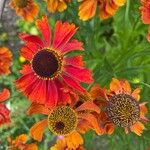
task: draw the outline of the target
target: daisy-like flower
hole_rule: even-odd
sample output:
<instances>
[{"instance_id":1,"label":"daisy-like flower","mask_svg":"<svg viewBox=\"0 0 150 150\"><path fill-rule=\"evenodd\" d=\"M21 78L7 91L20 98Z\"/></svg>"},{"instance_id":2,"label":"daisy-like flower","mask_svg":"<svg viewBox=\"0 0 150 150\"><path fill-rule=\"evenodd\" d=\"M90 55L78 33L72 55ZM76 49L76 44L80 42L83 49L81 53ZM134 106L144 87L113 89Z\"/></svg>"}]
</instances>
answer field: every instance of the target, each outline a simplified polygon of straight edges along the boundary
<instances>
[{"instance_id":1,"label":"daisy-like flower","mask_svg":"<svg viewBox=\"0 0 150 150\"><path fill-rule=\"evenodd\" d=\"M129 82L126 80L120 80L120 81L114 78L110 84L110 91L103 91L103 97L105 100L105 111L100 114L99 119L102 123L105 129L105 132L110 134L113 133L114 130L116 126L119 126L125 129L125 132L128 133L129 131L130 130L140 136L145 128L142 122L148 121L148 119L144 116L147 114L147 110L146 105L145 107L146 102L139 104L140 97L139 92L140 94L140 90L139 88L135 89L132 93L131 88Z\"/></svg>"},{"instance_id":2,"label":"daisy-like flower","mask_svg":"<svg viewBox=\"0 0 150 150\"><path fill-rule=\"evenodd\" d=\"M77 107L75 106L57 106L52 109L53 108L49 109L45 107L45 106L41 104L33 103L32 104L28 110L28 114L30 115L40 113L38 114L43 114L47 116L45 120L44 118L43 120L36 123L31 127L30 132L31 136L36 140L41 141L42 139L45 128L48 127L50 131L56 135L61 136L59 135L66 136L70 134L75 131L79 131L80 133L80 128L82 128L82 122L86 121L88 122L87 127L88 128L94 129L94 130L100 133L100 129L97 121L95 117L91 113L91 112L95 112L100 113L99 107L98 107L92 102L86 102L81 105Z\"/></svg>"},{"instance_id":3,"label":"daisy-like flower","mask_svg":"<svg viewBox=\"0 0 150 150\"><path fill-rule=\"evenodd\" d=\"M0 47L0 75L7 74L11 73L10 72L10 68L12 60L12 53L11 52L8 48L4 47Z\"/></svg>"},{"instance_id":4,"label":"daisy-like flower","mask_svg":"<svg viewBox=\"0 0 150 150\"><path fill-rule=\"evenodd\" d=\"M10 95L9 90L5 89L0 93L0 127L2 125L10 122L10 112L7 107L3 104L1 103L3 102L7 99L8 99Z\"/></svg>"},{"instance_id":5,"label":"daisy-like flower","mask_svg":"<svg viewBox=\"0 0 150 150\"><path fill-rule=\"evenodd\" d=\"M100 8L100 10L99 15L101 19L106 19L113 16L120 6L123 6L125 4L126 0L79 0L77 1L82 2L79 7L79 12L78 14L81 20L85 21L89 19L90 19L95 16L98 5Z\"/></svg>"},{"instance_id":6,"label":"daisy-like flower","mask_svg":"<svg viewBox=\"0 0 150 150\"><path fill-rule=\"evenodd\" d=\"M66 8L67 10L67 3L68 3L72 0L46 0L48 9L49 12L53 13L57 11L61 12L65 10Z\"/></svg>"},{"instance_id":7,"label":"daisy-like flower","mask_svg":"<svg viewBox=\"0 0 150 150\"><path fill-rule=\"evenodd\" d=\"M28 137L26 134L22 134L18 136L17 135L16 139L11 139L13 138L9 137L8 138L9 145L8 150L18 150L16 149L21 150L38 150L38 149L37 145L33 143L31 144L26 144Z\"/></svg>"},{"instance_id":8,"label":"daisy-like flower","mask_svg":"<svg viewBox=\"0 0 150 150\"><path fill-rule=\"evenodd\" d=\"M55 145L50 148L50 150L67 150L65 149L74 150L84 150L83 143L84 142L82 136L77 132L75 131L73 132L67 136L63 137L64 136L58 136L57 140Z\"/></svg>"},{"instance_id":9,"label":"daisy-like flower","mask_svg":"<svg viewBox=\"0 0 150 150\"><path fill-rule=\"evenodd\" d=\"M67 53L76 50L83 50L82 43L74 39L70 41L71 38L75 33L77 29L74 24L69 24L68 22L62 23L61 21L57 21L55 25L54 37L52 42L51 30L49 26L47 17L45 16L40 20L36 20L36 25L39 30L43 36L43 41L38 36L25 34L25 33L20 34L20 38L25 42L25 46L21 50L21 55L31 63L29 65L25 65L21 71L22 77L17 80L16 84L17 88L21 90L31 101L47 105L48 106L55 106L57 103L59 95L60 87L62 81L67 85L80 92L84 93L85 89L80 86L80 82L89 83L93 81L90 70L84 68L84 65L82 60L82 56L66 56Z\"/></svg>"},{"instance_id":10,"label":"daisy-like flower","mask_svg":"<svg viewBox=\"0 0 150 150\"><path fill-rule=\"evenodd\" d=\"M37 16L39 11L39 6L33 1L35 0L11 0L10 5L12 9L15 9L17 15L22 17L24 20L29 21L33 21L36 16Z\"/></svg>"}]
</instances>

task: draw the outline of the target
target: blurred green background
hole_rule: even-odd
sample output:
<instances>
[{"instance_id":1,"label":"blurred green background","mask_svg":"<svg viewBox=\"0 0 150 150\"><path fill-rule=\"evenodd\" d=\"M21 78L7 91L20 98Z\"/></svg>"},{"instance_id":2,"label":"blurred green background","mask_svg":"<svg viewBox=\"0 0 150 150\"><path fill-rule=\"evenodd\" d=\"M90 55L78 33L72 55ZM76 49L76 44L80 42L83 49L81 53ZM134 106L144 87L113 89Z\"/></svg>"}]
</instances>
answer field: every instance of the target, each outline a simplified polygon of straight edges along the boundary
<instances>
[{"instance_id":1,"label":"blurred green background","mask_svg":"<svg viewBox=\"0 0 150 150\"><path fill-rule=\"evenodd\" d=\"M51 14L47 12L45 2L40 0L36 0L40 6L40 10L39 19L44 14L48 15L49 21L51 26L54 27L56 20L61 20L75 23L80 28L76 34L75 37L84 43L85 50L82 54L88 68L92 69L95 81L95 82L107 87L113 77L129 80L133 88L140 87L142 88L141 97L141 101L149 101L150 95L150 43L147 42L146 38L148 26L142 24L139 11L140 1L138 0L128 0L125 6L121 7L114 17L106 20L101 20L98 18L98 14L91 20L84 22L78 19L78 9L79 3L73 1L68 5L68 9L61 13ZM14 54L13 59L13 64L11 68L12 73L7 76L0 76L0 88L8 87L11 92L11 98L6 102L11 112L11 117L12 123L8 126L6 125L0 128L0 150L5 150L8 144L6 138L9 136L15 137L20 134L29 132L30 127L42 117L42 115L35 115L31 117L26 115L26 111L29 105L29 101L20 93L14 88L14 81L20 76L19 71L22 64L19 60L19 50L21 43L17 36L16 36L18 32L26 32L32 34L39 34L34 23L28 23L17 17L13 23L14 27L14 33L11 38L7 30L10 22L5 22L2 20L0 27L0 45L4 45L10 47ZM146 129L141 137L139 137L132 133L125 135L123 129L118 128L113 135L98 136L93 132L91 131L84 135L85 142L84 145L87 150L146 150L150 145L150 125L148 122ZM56 137L51 134L47 128L42 142L38 144L40 150L46 150L55 143ZM88 90L92 85L88 86L84 85ZM10 39L11 41L14 44L10 44ZM29 142L33 141L31 138Z\"/></svg>"}]
</instances>

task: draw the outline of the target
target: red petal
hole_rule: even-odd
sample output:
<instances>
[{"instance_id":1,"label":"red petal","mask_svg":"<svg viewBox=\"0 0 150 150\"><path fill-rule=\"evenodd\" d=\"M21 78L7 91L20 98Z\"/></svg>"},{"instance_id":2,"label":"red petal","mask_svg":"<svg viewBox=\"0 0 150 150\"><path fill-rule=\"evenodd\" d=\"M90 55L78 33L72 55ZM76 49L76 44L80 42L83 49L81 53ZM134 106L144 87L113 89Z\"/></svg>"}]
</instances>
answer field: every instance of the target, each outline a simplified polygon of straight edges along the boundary
<instances>
[{"instance_id":1,"label":"red petal","mask_svg":"<svg viewBox=\"0 0 150 150\"><path fill-rule=\"evenodd\" d=\"M69 24L68 22L62 23L61 21L57 21L55 25L54 39L53 42L52 47L55 49L62 49L70 39L75 33L77 29L74 24Z\"/></svg>"},{"instance_id":2,"label":"red petal","mask_svg":"<svg viewBox=\"0 0 150 150\"><path fill-rule=\"evenodd\" d=\"M73 40L71 41L64 46L62 50L62 53L66 53L76 50L80 50L80 51L84 50L82 46L83 46L83 43L78 41L79 40Z\"/></svg>"},{"instance_id":3,"label":"red petal","mask_svg":"<svg viewBox=\"0 0 150 150\"><path fill-rule=\"evenodd\" d=\"M47 107L55 107L57 103L58 99L58 97L57 86L56 86L54 81L48 81L47 84L47 89L46 102L45 102Z\"/></svg>"},{"instance_id":4,"label":"red petal","mask_svg":"<svg viewBox=\"0 0 150 150\"><path fill-rule=\"evenodd\" d=\"M42 47L44 47L43 41L37 36L35 35L31 35L24 33L20 33L19 36L24 42L29 42L34 43L39 46Z\"/></svg>"},{"instance_id":5,"label":"red petal","mask_svg":"<svg viewBox=\"0 0 150 150\"><path fill-rule=\"evenodd\" d=\"M73 88L74 89L78 90L79 92L84 93L86 90L82 87L80 86L79 82L72 78L68 76L63 74L62 77L67 85Z\"/></svg>"},{"instance_id":6,"label":"red petal","mask_svg":"<svg viewBox=\"0 0 150 150\"><path fill-rule=\"evenodd\" d=\"M90 70L82 68L74 67L76 66L66 65L65 70L66 73L70 75L69 76L73 77L79 81L82 82L89 83L93 82L92 74Z\"/></svg>"},{"instance_id":7,"label":"red petal","mask_svg":"<svg viewBox=\"0 0 150 150\"><path fill-rule=\"evenodd\" d=\"M9 123L10 121L10 115L9 117L10 112L7 107L3 104L0 104L0 126L6 123Z\"/></svg>"},{"instance_id":8,"label":"red petal","mask_svg":"<svg viewBox=\"0 0 150 150\"><path fill-rule=\"evenodd\" d=\"M82 67L84 66L83 57L81 56L72 56L74 57L69 57L65 58L66 64L69 65L75 66Z\"/></svg>"},{"instance_id":9,"label":"red petal","mask_svg":"<svg viewBox=\"0 0 150 150\"><path fill-rule=\"evenodd\" d=\"M44 38L46 48L47 47L51 46L50 45L51 37L51 30L49 25L47 16L43 16L41 20L37 20L36 22L36 26L37 26L39 30L42 34Z\"/></svg>"},{"instance_id":10,"label":"red petal","mask_svg":"<svg viewBox=\"0 0 150 150\"><path fill-rule=\"evenodd\" d=\"M9 90L7 89L3 89L3 90L0 94L0 102L2 102L9 98L10 94Z\"/></svg>"},{"instance_id":11,"label":"red petal","mask_svg":"<svg viewBox=\"0 0 150 150\"><path fill-rule=\"evenodd\" d=\"M40 47L34 43L28 42L28 44L27 42L25 46L21 48L21 55L25 58L30 61L33 57L33 55L37 52Z\"/></svg>"}]
</instances>

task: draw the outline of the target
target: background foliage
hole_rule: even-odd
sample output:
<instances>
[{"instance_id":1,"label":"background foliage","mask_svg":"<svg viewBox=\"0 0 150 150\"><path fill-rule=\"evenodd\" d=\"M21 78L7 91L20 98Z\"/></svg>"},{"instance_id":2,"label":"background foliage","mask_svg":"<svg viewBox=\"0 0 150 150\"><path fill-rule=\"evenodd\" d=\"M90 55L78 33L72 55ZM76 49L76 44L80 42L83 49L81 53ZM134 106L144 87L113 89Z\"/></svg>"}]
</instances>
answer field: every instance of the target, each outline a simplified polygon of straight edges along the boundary
<instances>
[{"instance_id":1,"label":"background foliage","mask_svg":"<svg viewBox=\"0 0 150 150\"><path fill-rule=\"evenodd\" d=\"M51 26L54 27L55 22L60 19L64 21L73 22L80 28L75 36L84 43L85 52L83 52L87 67L93 70L95 82L107 87L113 77L118 78L123 78L129 80L133 88L140 86L142 88L141 99L148 101L150 96L150 43L147 42L146 37L148 26L142 24L139 11L140 2L136 0L128 0L125 6L120 8L119 10L113 18L106 20L99 20L98 15L89 21L83 22L78 19L78 3L75 1L69 4L68 9L62 13L51 14L47 12ZM0 81L1 89L4 87L8 87L11 92L11 96L7 104L11 112L12 124L8 126L3 126L0 130L0 150L5 150L8 144L6 138L9 136L15 137L22 133L28 133L31 126L43 116L35 115L31 117L26 115L26 111L29 105L29 101L16 90L14 86L14 82L19 76L19 70L22 64L19 59L19 48L21 44L17 36L13 36L14 46L10 47L14 54L14 61L11 69L12 73L7 76L1 76ZM117 129L113 135L96 136L95 132L90 132L84 135L85 141L85 146L87 150L146 150L150 145L150 124L146 124L146 129L143 135L139 137L132 133L126 136L122 129ZM27 32L33 34L39 34L34 24L23 21L18 17L14 23L17 29L13 32ZM40 150L45 150L55 143L56 137L52 136L47 128L44 136L44 140L38 144ZM1 22L0 33L0 45L3 45L7 46L9 39L8 33L4 31L5 26L7 22ZM46 12L46 4L40 0L38 2L41 8L39 18ZM90 89L91 85L86 88ZM31 138L29 142L33 142Z\"/></svg>"}]
</instances>

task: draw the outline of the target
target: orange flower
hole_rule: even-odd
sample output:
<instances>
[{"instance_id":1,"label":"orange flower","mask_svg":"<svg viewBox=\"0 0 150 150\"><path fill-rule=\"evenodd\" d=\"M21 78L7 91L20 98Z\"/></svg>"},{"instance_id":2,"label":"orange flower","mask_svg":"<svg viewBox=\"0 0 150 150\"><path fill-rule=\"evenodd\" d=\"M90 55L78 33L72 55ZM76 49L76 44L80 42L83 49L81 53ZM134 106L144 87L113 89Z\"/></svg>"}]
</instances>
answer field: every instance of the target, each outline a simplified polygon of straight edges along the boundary
<instances>
[{"instance_id":1,"label":"orange flower","mask_svg":"<svg viewBox=\"0 0 150 150\"><path fill-rule=\"evenodd\" d=\"M146 104L145 102L140 104L138 102L140 99L140 94L139 96L140 90L139 88L135 89L132 93L131 88L129 82L126 80L120 80L120 81L114 78L110 84L110 90L108 91L103 91L103 92L106 97L104 97L105 101L105 107L102 109L106 110L99 115L99 119L103 126L104 126L105 132L110 134L113 133L115 126L119 126L124 128L126 133L130 132L128 131L130 130L140 136L145 128L143 124L140 122L144 121L148 121L148 120L145 116L147 113L147 109L145 105Z\"/></svg>"},{"instance_id":2,"label":"orange flower","mask_svg":"<svg viewBox=\"0 0 150 150\"><path fill-rule=\"evenodd\" d=\"M71 1L72 0L46 0L48 9L49 12L53 13L57 11L61 12L65 10L66 8L67 10L67 3Z\"/></svg>"},{"instance_id":3,"label":"orange flower","mask_svg":"<svg viewBox=\"0 0 150 150\"><path fill-rule=\"evenodd\" d=\"M22 17L27 21L33 21L33 19L37 16L39 11L39 6L33 1L35 0L11 0L10 5L12 8L13 10L14 8L17 14L18 15Z\"/></svg>"},{"instance_id":4,"label":"orange flower","mask_svg":"<svg viewBox=\"0 0 150 150\"><path fill-rule=\"evenodd\" d=\"M10 72L9 68L11 64L12 58L12 54L10 50L8 48L4 47L0 47L0 75L5 74L9 74Z\"/></svg>"},{"instance_id":5,"label":"orange flower","mask_svg":"<svg viewBox=\"0 0 150 150\"><path fill-rule=\"evenodd\" d=\"M22 134L18 136L17 135L16 139L13 140L10 136L8 139L9 145L8 150L17 150L15 149L24 150L38 150L38 149L37 145L32 143L33 144L24 144L27 142L27 138L28 138L26 134Z\"/></svg>"},{"instance_id":6,"label":"orange flower","mask_svg":"<svg viewBox=\"0 0 150 150\"><path fill-rule=\"evenodd\" d=\"M75 25L67 22L63 23L61 21L57 21L55 25L53 42L52 39L52 32L48 22L48 18L45 16L40 20L36 20L36 25L39 30L43 35L43 39L37 36L23 33L20 34L20 37L25 43L24 47L21 50L21 55L30 62L30 64L24 65L21 71L22 77L16 81L16 87L20 90L33 102L44 104L47 106L52 107L57 105L58 101L62 101L60 97L63 93L62 89L64 86L64 84L82 93L86 91L80 84L81 82L90 84L89 83L93 82L92 74L91 70L85 68L83 61L82 56L75 56L65 55L71 52L77 50L83 51L82 43L77 40L73 39L71 40L72 36L76 33L77 29Z\"/></svg>"},{"instance_id":7,"label":"orange flower","mask_svg":"<svg viewBox=\"0 0 150 150\"><path fill-rule=\"evenodd\" d=\"M0 125L0 126L6 123L9 123L10 121L10 112L7 107L3 104L1 104L1 102L2 102L9 98L10 95L9 90L5 89L0 93Z\"/></svg>"},{"instance_id":8,"label":"orange flower","mask_svg":"<svg viewBox=\"0 0 150 150\"><path fill-rule=\"evenodd\" d=\"M150 24L150 1L148 0L141 0L141 2L142 6L140 7L141 17L142 20L144 24Z\"/></svg>"},{"instance_id":9,"label":"orange flower","mask_svg":"<svg viewBox=\"0 0 150 150\"><path fill-rule=\"evenodd\" d=\"M88 101L90 102L86 102L79 106L75 108L75 106L59 106L52 108L54 109L49 109L45 107L41 104L32 103L32 104L28 110L28 114L30 115L39 113L42 114L47 115L46 119L45 119L34 124L30 130L30 133L32 137L36 140L41 141L43 136L44 131L46 127L49 127L50 131L55 134L58 135L63 135L65 136L73 132L73 131L77 131L80 129L80 125L82 121L87 121L89 126L87 127L91 128L90 127L100 133L100 129L97 121L95 117L91 113L91 112L95 112L100 113L100 111L98 107L92 102Z\"/></svg>"},{"instance_id":10,"label":"orange flower","mask_svg":"<svg viewBox=\"0 0 150 150\"><path fill-rule=\"evenodd\" d=\"M83 145L82 147L83 143L83 139L82 136L77 132L75 131L73 132L67 136L63 137L64 136L59 136L56 143L53 147L50 148L50 150L67 150L65 149L72 150L84 150Z\"/></svg>"},{"instance_id":11,"label":"orange flower","mask_svg":"<svg viewBox=\"0 0 150 150\"><path fill-rule=\"evenodd\" d=\"M82 2L80 6L79 7L79 12L78 14L81 20L85 21L91 18L96 14L96 10L98 5L100 6L100 12L99 14L101 19L106 19L112 16L113 16L120 6L123 6L125 4L126 0L79 0L77 1Z\"/></svg>"}]
</instances>

